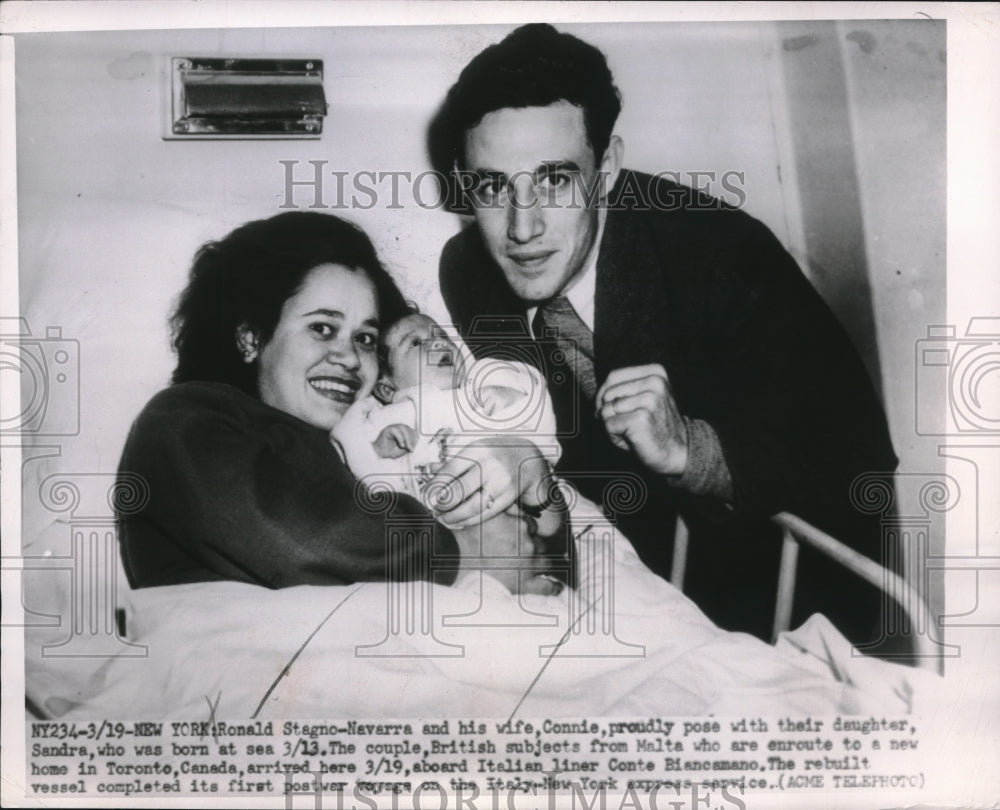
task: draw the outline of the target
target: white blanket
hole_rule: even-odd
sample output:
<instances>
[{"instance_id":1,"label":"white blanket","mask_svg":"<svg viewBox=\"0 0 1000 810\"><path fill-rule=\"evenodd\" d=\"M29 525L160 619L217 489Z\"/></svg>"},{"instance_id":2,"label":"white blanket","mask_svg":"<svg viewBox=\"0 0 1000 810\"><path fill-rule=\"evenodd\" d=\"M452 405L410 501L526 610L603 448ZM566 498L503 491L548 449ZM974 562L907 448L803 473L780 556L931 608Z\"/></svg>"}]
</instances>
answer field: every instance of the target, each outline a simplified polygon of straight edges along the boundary
<instances>
[{"instance_id":1,"label":"white blanket","mask_svg":"<svg viewBox=\"0 0 1000 810\"><path fill-rule=\"evenodd\" d=\"M149 648L147 657L96 660L90 673L77 666L78 682L61 697L50 687L38 704L64 717L193 718L207 714L207 703L216 706L216 717L225 720L357 717L486 717L744 715L748 712L806 714L911 712L922 708L916 701L937 694L943 681L930 673L859 656L821 615L772 646L748 635L719 630L687 597L643 566L627 540L590 535L578 540L582 585L557 597L512 596L489 576L469 575L453 588L420 583L291 588L275 591L233 582L205 583L140 590L131 594L130 639ZM595 522L596 507L581 500L574 512L575 526ZM28 669L29 689L54 674L42 660ZM390 604L410 605L394 613L402 622L390 633Z\"/></svg>"}]
</instances>

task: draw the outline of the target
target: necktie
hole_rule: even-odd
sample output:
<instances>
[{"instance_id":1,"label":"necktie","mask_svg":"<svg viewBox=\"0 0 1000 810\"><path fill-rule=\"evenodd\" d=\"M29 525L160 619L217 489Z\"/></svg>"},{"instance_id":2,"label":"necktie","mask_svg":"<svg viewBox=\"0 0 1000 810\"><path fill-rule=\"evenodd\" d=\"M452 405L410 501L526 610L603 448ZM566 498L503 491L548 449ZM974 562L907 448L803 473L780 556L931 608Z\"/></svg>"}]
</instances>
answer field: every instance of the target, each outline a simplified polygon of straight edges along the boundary
<instances>
[{"instance_id":1,"label":"necktie","mask_svg":"<svg viewBox=\"0 0 1000 810\"><path fill-rule=\"evenodd\" d=\"M594 366L594 351L593 332L581 319L567 298L557 297L539 306L532 324L533 330L536 340L552 340L565 356L566 364L573 373L581 390L589 401L594 401L597 388Z\"/></svg>"}]
</instances>

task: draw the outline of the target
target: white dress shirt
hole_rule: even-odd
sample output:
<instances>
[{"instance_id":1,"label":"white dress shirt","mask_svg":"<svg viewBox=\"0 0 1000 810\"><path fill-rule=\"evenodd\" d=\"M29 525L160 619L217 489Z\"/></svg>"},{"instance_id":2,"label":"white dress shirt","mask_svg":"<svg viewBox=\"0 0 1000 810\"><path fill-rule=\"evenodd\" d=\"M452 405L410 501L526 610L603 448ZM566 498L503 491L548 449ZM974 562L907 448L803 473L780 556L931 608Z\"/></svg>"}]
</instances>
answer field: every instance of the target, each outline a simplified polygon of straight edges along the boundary
<instances>
[{"instance_id":1,"label":"white dress shirt","mask_svg":"<svg viewBox=\"0 0 1000 810\"><path fill-rule=\"evenodd\" d=\"M598 255L606 218L606 210L600 209L598 228L593 245L583 270L571 283L570 287L560 293L567 298L584 324L593 332L595 320L596 272ZM538 307L534 306L527 310L527 318L529 327L532 331L532 337L535 337L532 326Z\"/></svg>"}]
</instances>

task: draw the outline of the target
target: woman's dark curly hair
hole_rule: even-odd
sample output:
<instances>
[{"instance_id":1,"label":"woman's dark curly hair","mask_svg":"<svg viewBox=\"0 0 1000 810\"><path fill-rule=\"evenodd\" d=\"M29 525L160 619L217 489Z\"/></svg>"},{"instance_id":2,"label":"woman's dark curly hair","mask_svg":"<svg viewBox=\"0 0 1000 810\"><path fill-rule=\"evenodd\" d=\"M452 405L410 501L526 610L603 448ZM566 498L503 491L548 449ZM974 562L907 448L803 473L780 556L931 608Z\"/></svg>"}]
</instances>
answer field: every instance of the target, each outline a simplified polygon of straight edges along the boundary
<instances>
[{"instance_id":1,"label":"woman's dark curly hair","mask_svg":"<svg viewBox=\"0 0 1000 810\"><path fill-rule=\"evenodd\" d=\"M178 359L171 382L206 381L227 383L257 397L258 364L245 364L237 343L238 329L245 324L256 333L261 348L271 339L279 321L284 303L298 291L308 273L320 264L339 264L364 273L375 287L380 322L393 322L409 310L402 294L378 258L372 242L360 228L333 215L315 212L293 211L244 224L219 241L205 244L196 254L188 282L171 317L172 343Z\"/></svg>"}]
</instances>

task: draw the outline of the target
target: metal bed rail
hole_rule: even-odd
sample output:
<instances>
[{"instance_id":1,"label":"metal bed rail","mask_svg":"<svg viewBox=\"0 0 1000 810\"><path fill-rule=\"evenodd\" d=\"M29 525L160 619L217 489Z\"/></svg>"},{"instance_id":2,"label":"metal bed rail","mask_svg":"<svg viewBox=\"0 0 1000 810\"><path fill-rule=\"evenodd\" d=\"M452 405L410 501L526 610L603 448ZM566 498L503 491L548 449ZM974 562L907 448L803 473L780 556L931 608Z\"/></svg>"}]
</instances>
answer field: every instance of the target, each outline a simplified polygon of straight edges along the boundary
<instances>
[{"instance_id":1,"label":"metal bed rail","mask_svg":"<svg viewBox=\"0 0 1000 810\"><path fill-rule=\"evenodd\" d=\"M915 588L902 577L793 514L784 511L770 518L782 531L783 537L775 611L772 629L772 643L789 628L794 598L798 556L800 544L805 543L846 568L862 579L876 587L893 599L905 612L911 628L928 628L932 625L929 609ZM914 645L913 656L918 667L943 674L943 660L934 642L925 633L915 632L910 635ZM689 542L688 528L682 519L678 518L676 529L670 582L682 592Z\"/></svg>"}]
</instances>

